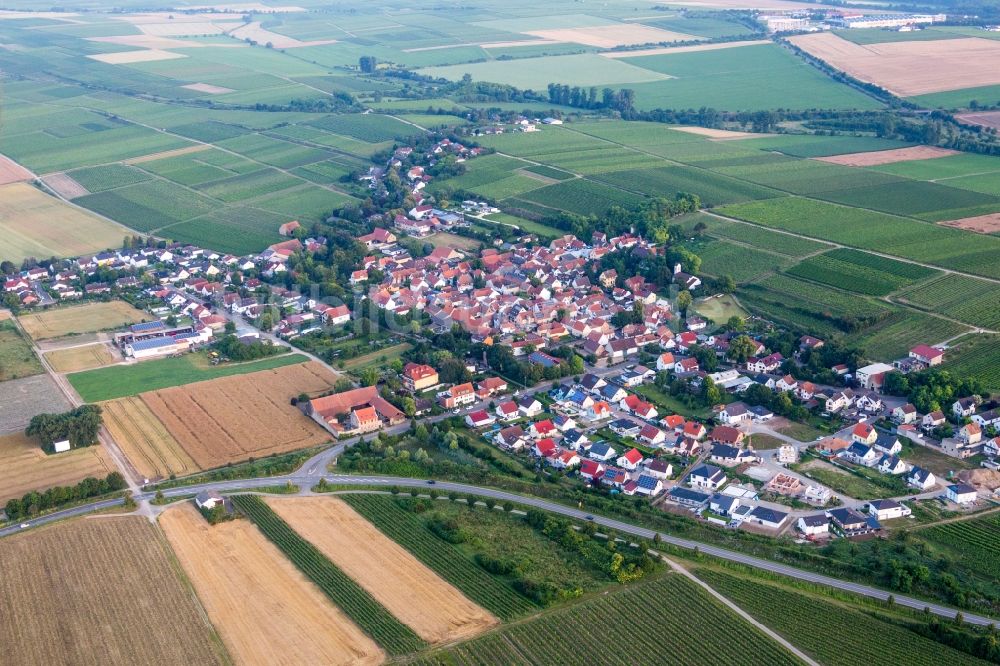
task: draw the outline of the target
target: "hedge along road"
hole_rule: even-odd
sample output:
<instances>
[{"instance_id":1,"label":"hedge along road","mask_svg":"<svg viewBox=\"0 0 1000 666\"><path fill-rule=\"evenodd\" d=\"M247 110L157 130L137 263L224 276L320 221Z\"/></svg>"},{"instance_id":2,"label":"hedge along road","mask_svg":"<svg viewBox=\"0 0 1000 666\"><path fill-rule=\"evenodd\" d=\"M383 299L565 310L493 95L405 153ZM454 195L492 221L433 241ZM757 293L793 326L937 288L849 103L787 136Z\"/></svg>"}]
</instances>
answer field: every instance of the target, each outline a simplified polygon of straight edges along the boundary
<instances>
[{"instance_id":1,"label":"hedge along road","mask_svg":"<svg viewBox=\"0 0 1000 666\"><path fill-rule=\"evenodd\" d=\"M429 485L439 490L460 492L466 494L503 501L543 510L579 520L588 520L621 533L651 540L658 533L663 542L762 570L799 580L822 585L884 601L893 596L896 604L919 611L926 608L936 615L953 619L960 610L906 596L896 595L874 587L842 580L706 544L676 537L539 498L489 488L444 481L430 482L426 479L378 476L308 475L294 473L286 476L236 480L174 488L163 490L163 495L168 498L195 494L203 490L229 491L246 490L289 482L307 489L324 477L328 483L343 486L392 486L427 489ZM119 497L67 509L28 521L31 527L120 505L125 501ZM980 626L987 626L997 622L992 618L963 612L964 621ZM0 537L23 531L18 524L0 529ZM155 492L144 492L134 495L138 501L153 499Z\"/></svg>"}]
</instances>

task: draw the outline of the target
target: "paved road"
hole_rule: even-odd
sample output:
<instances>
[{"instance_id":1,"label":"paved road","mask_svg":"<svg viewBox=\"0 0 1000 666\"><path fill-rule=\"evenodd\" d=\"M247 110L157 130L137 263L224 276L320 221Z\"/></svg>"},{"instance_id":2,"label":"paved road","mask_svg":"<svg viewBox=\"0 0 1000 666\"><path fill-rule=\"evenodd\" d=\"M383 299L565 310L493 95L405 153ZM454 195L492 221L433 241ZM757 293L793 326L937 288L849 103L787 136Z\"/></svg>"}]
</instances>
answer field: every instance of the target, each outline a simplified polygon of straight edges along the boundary
<instances>
[{"instance_id":1,"label":"paved road","mask_svg":"<svg viewBox=\"0 0 1000 666\"><path fill-rule=\"evenodd\" d=\"M454 491L500 501L507 501L547 511L578 520L588 520L621 533L651 540L658 532L536 497L520 495L500 490L440 480L433 485L424 479L377 476L349 476L323 474L323 478L333 484L347 486L403 487L428 489L432 487L440 491ZM803 581L819 584L877 599L884 600L891 596L889 592L870 586L830 577L727 549L659 533L661 540L665 543L691 550L697 549L702 553ZM166 497L175 497L193 494L203 490L211 489L221 492L278 485L288 482L308 488L316 483L322 473L311 475L297 472L287 476L255 479L246 479L169 489L163 492ZM47 515L29 522L32 527L62 519L120 505L124 500L112 499L85 505ZM928 608L933 614L953 619L957 610L935 603L897 594L894 601L899 605L919 611ZM996 621L984 616L963 612L966 622L983 627L992 624ZM18 525L0 529L0 537L21 531ZM145 492L136 495L136 500L143 501L151 499L155 493Z\"/></svg>"}]
</instances>

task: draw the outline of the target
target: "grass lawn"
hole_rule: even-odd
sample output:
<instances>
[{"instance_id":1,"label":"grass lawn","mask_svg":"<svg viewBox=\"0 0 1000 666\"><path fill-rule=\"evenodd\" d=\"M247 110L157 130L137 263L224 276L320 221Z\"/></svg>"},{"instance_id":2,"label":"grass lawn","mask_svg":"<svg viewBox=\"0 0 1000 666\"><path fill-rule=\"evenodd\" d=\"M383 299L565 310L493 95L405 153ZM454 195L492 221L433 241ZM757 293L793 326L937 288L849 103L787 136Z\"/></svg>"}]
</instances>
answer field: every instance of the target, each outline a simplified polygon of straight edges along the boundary
<instances>
[{"instance_id":1,"label":"grass lawn","mask_svg":"<svg viewBox=\"0 0 1000 666\"><path fill-rule=\"evenodd\" d=\"M659 408L660 417L675 413L690 418L708 419L712 414L708 408L693 408L686 405L675 397L671 396L652 384L646 384L632 389L638 394L642 396Z\"/></svg>"},{"instance_id":2,"label":"grass lawn","mask_svg":"<svg viewBox=\"0 0 1000 666\"><path fill-rule=\"evenodd\" d=\"M395 359L400 358L403 354L412 349L412 345L408 343L402 343L397 345L359 356L349 359L344 360L342 364L343 369L356 374L362 370L370 366L375 365L383 366Z\"/></svg>"},{"instance_id":3,"label":"grass lawn","mask_svg":"<svg viewBox=\"0 0 1000 666\"><path fill-rule=\"evenodd\" d=\"M181 356L140 362L132 365L120 365L72 374L68 378L74 388L86 402L97 402L135 395L144 392L229 376L276 368L308 361L307 357L300 354L286 354L251 362L223 364L211 366L204 354L186 354Z\"/></svg>"},{"instance_id":4,"label":"grass lawn","mask_svg":"<svg viewBox=\"0 0 1000 666\"><path fill-rule=\"evenodd\" d=\"M34 339L39 340L120 328L133 324L154 319L151 315L135 308L127 302L115 300L107 302L94 302L66 307L57 307L20 316L19 320L26 333Z\"/></svg>"},{"instance_id":5,"label":"grass lawn","mask_svg":"<svg viewBox=\"0 0 1000 666\"><path fill-rule=\"evenodd\" d=\"M484 219L510 225L515 225L525 232L537 235L542 238L556 238L561 236L566 232L531 220L504 213L487 215Z\"/></svg>"},{"instance_id":6,"label":"grass lawn","mask_svg":"<svg viewBox=\"0 0 1000 666\"><path fill-rule=\"evenodd\" d=\"M733 296L728 294L717 297L711 297L704 299L700 299L693 304L694 310L702 316L712 320L717 324L723 324L727 322L729 318L735 316L743 318L748 316L748 312L738 304Z\"/></svg>"},{"instance_id":7,"label":"grass lawn","mask_svg":"<svg viewBox=\"0 0 1000 666\"><path fill-rule=\"evenodd\" d=\"M751 439L754 450L774 450L785 444L784 441L772 436L761 433L751 435Z\"/></svg>"},{"instance_id":8,"label":"grass lawn","mask_svg":"<svg viewBox=\"0 0 1000 666\"><path fill-rule=\"evenodd\" d=\"M887 498L906 494L907 490L904 483L899 479L884 477L877 472L870 470L857 468L859 473L855 474L825 462L815 460L796 466L796 470L832 489L835 493L840 493L855 499L866 499Z\"/></svg>"},{"instance_id":9,"label":"grass lawn","mask_svg":"<svg viewBox=\"0 0 1000 666\"><path fill-rule=\"evenodd\" d=\"M947 478L947 472L955 471L980 468L981 457L974 457L966 459L959 459L948 456L928 446L923 446L912 442L905 438L899 438L903 448L899 455L904 461L931 471L941 479Z\"/></svg>"},{"instance_id":10,"label":"grass lawn","mask_svg":"<svg viewBox=\"0 0 1000 666\"><path fill-rule=\"evenodd\" d=\"M0 322L0 381L6 381L43 373L43 368L30 346L16 327L13 321L5 320Z\"/></svg>"},{"instance_id":11,"label":"grass lawn","mask_svg":"<svg viewBox=\"0 0 1000 666\"><path fill-rule=\"evenodd\" d=\"M795 422L790 422L778 429L778 431L801 442L810 442L816 440L816 438L821 437L824 433L807 424Z\"/></svg>"},{"instance_id":12,"label":"grass lawn","mask_svg":"<svg viewBox=\"0 0 1000 666\"><path fill-rule=\"evenodd\" d=\"M425 240L435 246L435 248L445 246L460 250L475 252L480 248L481 242L475 239L444 232L438 232L427 237Z\"/></svg>"}]
</instances>

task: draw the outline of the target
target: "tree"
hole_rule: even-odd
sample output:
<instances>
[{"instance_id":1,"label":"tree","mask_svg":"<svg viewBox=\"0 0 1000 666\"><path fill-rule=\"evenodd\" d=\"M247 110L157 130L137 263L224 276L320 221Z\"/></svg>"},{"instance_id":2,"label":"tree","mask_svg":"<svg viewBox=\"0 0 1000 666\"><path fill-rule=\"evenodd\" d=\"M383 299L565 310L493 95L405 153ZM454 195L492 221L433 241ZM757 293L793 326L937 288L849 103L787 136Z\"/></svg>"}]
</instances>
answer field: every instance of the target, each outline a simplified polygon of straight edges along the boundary
<instances>
[{"instance_id":1,"label":"tree","mask_svg":"<svg viewBox=\"0 0 1000 666\"><path fill-rule=\"evenodd\" d=\"M375 367L368 367L361 371L359 378L362 385L365 386L374 386L378 380L378 373Z\"/></svg>"},{"instance_id":2,"label":"tree","mask_svg":"<svg viewBox=\"0 0 1000 666\"><path fill-rule=\"evenodd\" d=\"M362 73L368 73L366 74L374 73L377 69L377 59L372 56L363 56L359 58L359 68Z\"/></svg>"},{"instance_id":3,"label":"tree","mask_svg":"<svg viewBox=\"0 0 1000 666\"><path fill-rule=\"evenodd\" d=\"M736 363L743 363L755 353L757 347L756 343L748 336L744 335L743 334L731 341L727 352L727 356Z\"/></svg>"},{"instance_id":4,"label":"tree","mask_svg":"<svg viewBox=\"0 0 1000 666\"><path fill-rule=\"evenodd\" d=\"M714 405L720 403L722 399L722 395L721 391L710 377L707 376L702 380L701 395L702 402L707 405Z\"/></svg>"},{"instance_id":5,"label":"tree","mask_svg":"<svg viewBox=\"0 0 1000 666\"><path fill-rule=\"evenodd\" d=\"M224 328L226 334L236 334L236 326L234 322L228 319L225 324L225 330Z\"/></svg>"},{"instance_id":6,"label":"tree","mask_svg":"<svg viewBox=\"0 0 1000 666\"><path fill-rule=\"evenodd\" d=\"M736 315L732 315L727 321L726 326L730 331L737 332L742 332L746 327L746 323L743 318Z\"/></svg>"},{"instance_id":7,"label":"tree","mask_svg":"<svg viewBox=\"0 0 1000 666\"><path fill-rule=\"evenodd\" d=\"M720 289L723 293L730 294L734 293L736 290L736 283L734 279L731 275L724 275L721 280L720 285Z\"/></svg>"},{"instance_id":8,"label":"tree","mask_svg":"<svg viewBox=\"0 0 1000 666\"><path fill-rule=\"evenodd\" d=\"M677 307L679 311L686 314L687 310L690 306L692 302L692 296L690 292L685 290L678 293L677 300Z\"/></svg>"}]
</instances>

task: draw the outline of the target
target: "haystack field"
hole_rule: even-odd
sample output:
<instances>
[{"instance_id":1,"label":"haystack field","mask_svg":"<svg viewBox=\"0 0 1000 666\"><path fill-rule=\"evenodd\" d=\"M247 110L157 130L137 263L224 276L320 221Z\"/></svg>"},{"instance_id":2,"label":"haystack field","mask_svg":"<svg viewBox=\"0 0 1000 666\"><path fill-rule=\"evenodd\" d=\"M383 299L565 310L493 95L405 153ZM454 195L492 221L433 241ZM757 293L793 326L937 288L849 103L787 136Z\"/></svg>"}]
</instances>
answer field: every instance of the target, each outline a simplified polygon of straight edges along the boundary
<instances>
[{"instance_id":1,"label":"haystack field","mask_svg":"<svg viewBox=\"0 0 1000 666\"><path fill-rule=\"evenodd\" d=\"M224 378L140 394L143 402L200 468L207 469L253 457L262 457L317 445L331 439L328 433L290 404L290 399L302 393L316 393L330 389L335 382L335 376L318 363L310 362L243 375Z\"/></svg>"},{"instance_id":2,"label":"haystack field","mask_svg":"<svg viewBox=\"0 0 1000 666\"><path fill-rule=\"evenodd\" d=\"M238 664L379 664L385 659L378 646L355 625L270 542L248 520L237 520L210 526L189 502L162 513L160 524L230 654Z\"/></svg>"},{"instance_id":3,"label":"haystack field","mask_svg":"<svg viewBox=\"0 0 1000 666\"><path fill-rule=\"evenodd\" d=\"M903 97L1000 84L1000 41L980 38L966 38L930 41L908 41L860 45L847 41L832 33L815 33L790 37L789 41L814 56L858 79L875 84Z\"/></svg>"},{"instance_id":4,"label":"haystack field","mask_svg":"<svg viewBox=\"0 0 1000 666\"><path fill-rule=\"evenodd\" d=\"M61 664L87 665L159 665L222 664L228 662L218 639L189 587L181 580L161 533L144 518L103 516L63 522L0 540L0 598L5 602L0 617L0 663L22 666Z\"/></svg>"},{"instance_id":5,"label":"haystack field","mask_svg":"<svg viewBox=\"0 0 1000 666\"><path fill-rule=\"evenodd\" d=\"M172 474L183 476L199 471L199 467L143 402L139 397L129 397L104 403L100 406L104 411L104 422L114 440L133 466L145 479L156 480L168 477Z\"/></svg>"},{"instance_id":6,"label":"haystack field","mask_svg":"<svg viewBox=\"0 0 1000 666\"><path fill-rule=\"evenodd\" d=\"M262 27L261 21L255 21L238 27L228 32L230 36L240 39L250 39L261 44L269 44L276 49L284 49L333 44L336 40L301 41L292 37L270 31Z\"/></svg>"},{"instance_id":7,"label":"haystack field","mask_svg":"<svg viewBox=\"0 0 1000 666\"><path fill-rule=\"evenodd\" d=\"M56 372L64 373L73 372L106 366L115 362L115 357L108 345L103 343L54 350L45 353L45 358Z\"/></svg>"},{"instance_id":8,"label":"haystack field","mask_svg":"<svg viewBox=\"0 0 1000 666\"><path fill-rule=\"evenodd\" d=\"M815 158L816 160L845 166L860 167L878 166L900 162L934 159L956 155L958 151L932 146L921 145L904 148L837 155Z\"/></svg>"},{"instance_id":9,"label":"haystack field","mask_svg":"<svg viewBox=\"0 0 1000 666\"><path fill-rule=\"evenodd\" d=\"M431 643L464 640L482 632L498 623L497 619L464 596L406 550L384 535L343 501L329 497L308 498L266 498L268 505L298 533L313 544L337 566L350 576L390 612L423 639Z\"/></svg>"},{"instance_id":10,"label":"haystack field","mask_svg":"<svg viewBox=\"0 0 1000 666\"><path fill-rule=\"evenodd\" d=\"M102 478L117 469L102 446L98 445L71 450L67 452L49 455L43 452L38 442L22 433L0 436L0 504L12 498L19 498L31 491L38 491L57 486L71 486L88 477Z\"/></svg>"},{"instance_id":11,"label":"haystack field","mask_svg":"<svg viewBox=\"0 0 1000 666\"><path fill-rule=\"evenodd\" d=\"M151 315L143 312L123 301L111 301L109 302L96 302L69 307L63 307L20 316L19 321L29 336L35 340L41 340L61 337L73 334L87 333L123 327L151 319Z\"/></svg>"},{"instance_id":12,"label":"haystack field","mask_svg":"<svg viewBox=\"0 0 1000 666\"><path fill-rule=\"evenodd\" d=\"M195 83L186 85L180 87L197 92L209 94L223 94L235 92L233 89L204 83Z\"/></svg>"}]
</instances>

